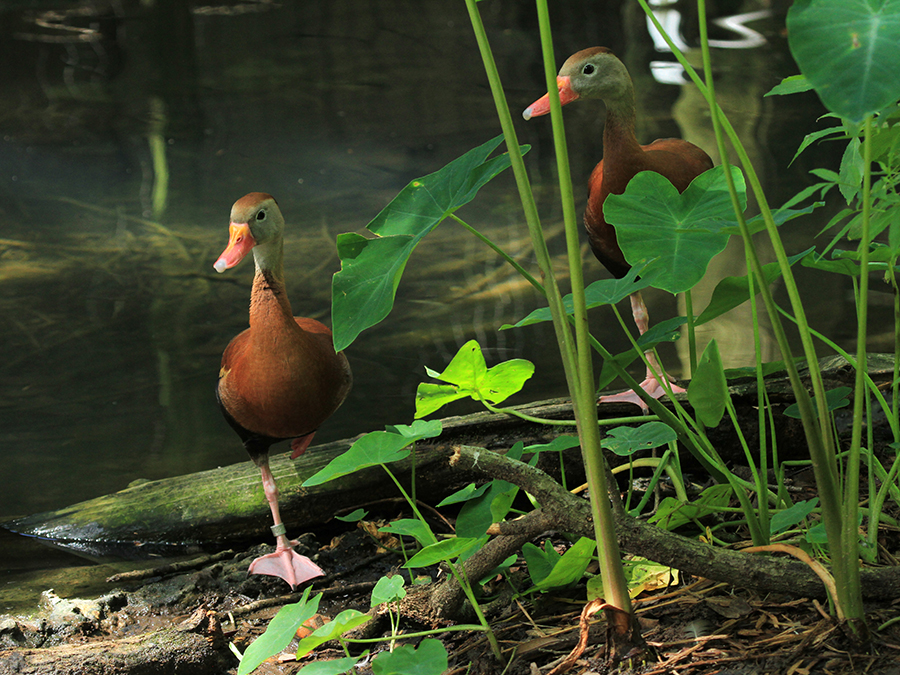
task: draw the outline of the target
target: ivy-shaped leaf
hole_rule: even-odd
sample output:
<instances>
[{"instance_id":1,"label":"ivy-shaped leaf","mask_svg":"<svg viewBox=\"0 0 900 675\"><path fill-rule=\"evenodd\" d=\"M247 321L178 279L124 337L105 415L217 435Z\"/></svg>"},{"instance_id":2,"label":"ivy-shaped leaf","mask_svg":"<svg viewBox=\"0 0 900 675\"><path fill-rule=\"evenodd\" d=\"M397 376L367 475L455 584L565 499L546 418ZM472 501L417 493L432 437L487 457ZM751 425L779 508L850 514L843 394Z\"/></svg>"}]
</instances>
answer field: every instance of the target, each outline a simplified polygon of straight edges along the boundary
<instances>
[{"instance_id":1,"label":"ivy-shaped leaf","mask_svg":"<svg viewBox=\"0 0 900 675\"><path fill-rule=\"evenodd\" d=\"M434 412L452 401L469 397L477 401L483 400L493 404L498 404L521 389L524 384L534 373L534 364L523 359L515 359L498 364L488 369L481 349L476 340L471 340L461 347L442 374L426 368L428 375L447 384L422 383L418 386L416 398L416 418L421 418Z\"/></svg>"}]
</instances>

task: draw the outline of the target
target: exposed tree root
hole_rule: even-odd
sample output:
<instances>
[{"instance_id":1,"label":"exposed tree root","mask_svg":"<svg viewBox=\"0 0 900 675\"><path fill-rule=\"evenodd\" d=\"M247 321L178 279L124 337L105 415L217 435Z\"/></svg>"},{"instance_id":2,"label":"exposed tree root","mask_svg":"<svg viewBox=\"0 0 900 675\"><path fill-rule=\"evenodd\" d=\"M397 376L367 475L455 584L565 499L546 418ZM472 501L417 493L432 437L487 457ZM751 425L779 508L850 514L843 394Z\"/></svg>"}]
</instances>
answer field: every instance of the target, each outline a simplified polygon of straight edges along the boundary
<instances>
[{"instance_id":1,"label":"exposed tree root","mask_svg":"<svg viewBox=\"0 0 900 675\"><path fill-rule=\"evenodd\" d=\"M827 592L820 578L806 565L796 560L755 555L710 545L678 535L619 512L615 514L616 535L623 550L675 568L692 575L762 592L779 592L801 597L824 598ZM516 520L495 525L492 531L498 536L465 563L471 579L495 567L528 540L550 530L557 530L588 537L594 536L588 502L568 492L556 481L542 471L483 448L457 445L449 462L456 467L514 483L531 494L542 507ZM900 597L900 567L863 569L861 573L863 597L880 599ZM447 579L441 588L432 595L432 607L437 615L449 616L462 605L461 593L453 579Z\"/></svg>"}]
</instances>

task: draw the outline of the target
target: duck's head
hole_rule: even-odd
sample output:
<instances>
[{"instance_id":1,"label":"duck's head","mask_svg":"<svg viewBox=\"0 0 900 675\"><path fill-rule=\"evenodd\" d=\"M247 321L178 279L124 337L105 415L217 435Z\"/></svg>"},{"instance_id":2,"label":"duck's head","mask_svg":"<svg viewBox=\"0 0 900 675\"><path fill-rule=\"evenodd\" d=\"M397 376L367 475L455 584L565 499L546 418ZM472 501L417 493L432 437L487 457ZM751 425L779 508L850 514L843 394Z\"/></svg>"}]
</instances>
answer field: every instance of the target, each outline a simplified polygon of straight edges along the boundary
<instances>
[{"instance_id":1,"label":"duck's head","mask_svg":"<svg viewBox=\"0 0 900 675\"><path fill-rule=\"evenodd\" d=\"M214 265L214 269L220 273L235 266L256 246L264 247L281 239L284 227L284 219L274 198L266 193L255 192L245 195L232 206L229 228L229 243Z\"/></svg>"},{"instance_id":2,"label":"duck's head","mask_svg":"<svg viewBox=\"0 0 900 675\"><path fill-rule=\"evenodd\" d=\"M623 63L606 47L594 47L579 51L567 59L558 73L557 82L561 105L580 99L603 99L609 104L629 97L632 89L631 79ZM527 120L533 117L548 114L550 110L549 95L544 95L523 111L523 117Z\"/></svg>"}]
</instances>

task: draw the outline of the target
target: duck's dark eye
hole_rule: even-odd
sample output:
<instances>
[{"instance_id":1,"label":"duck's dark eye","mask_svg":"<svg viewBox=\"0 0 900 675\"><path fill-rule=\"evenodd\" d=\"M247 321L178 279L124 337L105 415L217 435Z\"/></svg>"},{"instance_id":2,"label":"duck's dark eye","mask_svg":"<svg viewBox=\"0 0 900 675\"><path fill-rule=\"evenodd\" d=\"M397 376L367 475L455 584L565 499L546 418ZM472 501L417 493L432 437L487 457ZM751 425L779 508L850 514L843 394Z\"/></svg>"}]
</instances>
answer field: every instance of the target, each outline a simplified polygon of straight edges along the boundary
<instances>
[{"instance_id":1,"label":"duck's dark eye","mask_svg":"<svg viewBox=\"0 0 900 675\"><path fill-rule=\"evenodd\" d=\"M256 218L257 221L261 221L265 220L267 215L265 210L263 209L257 213Z\"/></svg>"},{"instance_id":2,"label":"duck's dark eye","mask_svg":"<svg viewBox=\"0 0 900 675\"><path fill-rule=\"evenodd\" d=\"M584 75L590 75L594 73L596 69L594 65L590 63L586 64L585 64L582 71Z\"/></svg>"}]
</instances>

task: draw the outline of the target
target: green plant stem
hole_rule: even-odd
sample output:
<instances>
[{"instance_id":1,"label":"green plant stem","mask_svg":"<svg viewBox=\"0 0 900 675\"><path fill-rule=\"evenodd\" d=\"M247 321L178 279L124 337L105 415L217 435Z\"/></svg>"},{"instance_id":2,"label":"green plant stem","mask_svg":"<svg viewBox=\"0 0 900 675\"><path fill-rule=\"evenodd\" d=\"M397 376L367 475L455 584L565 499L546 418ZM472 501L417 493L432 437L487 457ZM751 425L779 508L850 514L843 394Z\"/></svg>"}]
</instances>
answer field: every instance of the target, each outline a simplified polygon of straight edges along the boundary
<instances>
[{"instance_id":1,"label":"green plant stem","mask_svg":"<svg viewBox=\"0 0 900 675\"><path fill-rule=\"evenodd\" d=\"M758 450L759 473L763 476L768 476L768 458L766 424L766 416L771 413L771 409L766 405L767 399L763 369L760 328L759 327L759 314L754 287L755 283L753 275L748 273L747 278L751 312L751 320L753 331L753 338L756 372L755 370L757 393L757 421L759 433ZM770 519L768 500L760 500L758 504L760 520L766 532L768 532ZM745 261L747 270L751 269L751 264L748 247L745 246Z\"/></svg>"},{"instance_id":2,"label":"green plant stem","mask_svg":"<svg viewBox=\"0 0 900 675\"><path fill-rule=\"evenodd\" d=\"M402 638L410 638L429 637L435 635L452 632L463 632L474 631L487 632L491 629L479 624L457 624L455 625L424 631L403 633ZM373 643L381 643L385 642L385 637L367 638L346 638L344 637L340 640L350 643L366 644Z\"/></svg>"},{"instance_id":3,"label":"green plant stem","mask_svg":"<svg viewBox=\"0 0 900 675\"><path fill-rule=\"evenodd\" d=\"M416 503L404 489L400 482L388 468L385 464L378 464L382 467L392 480L404 498L410 506L417 519L424 523L427 522L417 507ZM431 533L431 544L437 543L437 539ZM402 537L400 540L402 545Z\"/></svg>"},{"instance_id":4,"label":"green plant stem","mask_svg":"<svg viewBox=\"0 0 900 675\"><path fill-rule=\"evenodd\" d=\"M560 292L554 277L550 258L542 232L533 196L497 69L475 0L466 0L466 4L490 86L510 157L513 171L523 206L526 222L543 279L566 379L573 402L573 407L582 447L591 449L583 452L592 492L591 503L607 602L630 614L631 605L620 557L609 503L596 419L596 404L593 399L592 370L579 371L579 366L586 362L590 364L590 350L583 347L589 344L583 298L583 285L580 272L572 275L572 285L581 287L581 308L576 307L574 318L579 349L577 350L570 331ZM546 4L538 2L538 10L546 68L553 65ZM569 180L568 194L563 187L564 211L569 215L566 219L567 241L571 241L574 224L574 203ZM562 122L558 93L554 103L551 95L551 107L555 106L555 121ZM570 257L580 250L575 232L575 252L570 249ZM555 131L554 135L557 142L560 134ZM550 91L557 91L554 85Z\"/></svg>"},{"instance_id":5,"label":"green plant stem","mask_svg":"<svg viewBox=\"0 0 900 675\"><path fill-rule=\"evenodd\" d=\"M593 359L587 315L578 224L576 215L562 114L556 81L556 64L553 49L547 0L536 0L545 76L550 104L550 113L558 171L570 276L575 329L577 366L569 383L589 486L594 529L605 601L617 608L631 615L632 606L621 558L608 493L605 461L602 454L594 393Z\"/></svg>"},{"instance_id":6,"label":"green plant stem","mask_svg":"<svg viewBox=\"0 0 900 675\"><path fill-rule=\"evenodd\" d=\"M857 307L857 345L851 442L843 489L843 540L845 547L842 553L844 572L848 578L840 580L852 588L860 586L858 556L858 520L860 465L860 453L864 412L868 398L865 379L867 375L867 322L869 262L870 241L869 232L871 209L871 172L872 158L871 141L872 129L871 114L864 121L862 215L860 241L858 249L860 274ZM852 593L846 598L841 598L843 607L848 618L862 620L864 613L861 596Z\"/></svg>"},{"instance_id":7,"label":"green plant stem","mask_svg":"<svg viewBox=\"0 0 900 675\"><path fill-rule=\"evenodd\" d=\"M489 238L466 222L459 218L455 213L451 213L449 217L457 222L490 248L510 265L544 297L547 298L547 293L542 284L520 264L497 245Z\"/></svg>"},{"instance_id":8,"label":"green plant stem","mask_svg":"<svg viewBox=\"0 0 900 675\"><path fill-rule=\"evenodd\" d=\"M493 653L498 662L502 662L502 652L496 637L489 625L475 597L471 584L464 571L458 569L455 563L448 561L448 565L452 573L463 590L468 600L480 623L484 628Z\"/></svg>"},{"instance_id":9,"label":"green plant stem","mask_svg":"<svg viewBox=\"0 0 900 675\"><path fill-rule=\"evenodd\" d=\"M686 325L688 340L688 344L690 371L690 378L696 372L697 364L697 349L692 297L692 293L689 288L684 294L685 304L685 314L687 321Z\"/></svg>"},{"instance_id":10,"label":"green plant stem","mask_svg":"<svg viewBox=\"0 0 900 675\"><path fill-rule=\"evenodd\" d=\"M514 408L502 407L495 406L486 400L482 398L481 402L490 412L515 416L523 420L549 426L572 426L574 420L561 420L533 417ZM598 425L604 426L639 423L653 421L657 421L658 417L650 415L648 416L633 416L598 420Z\"/></svg>"}]
</instances>

